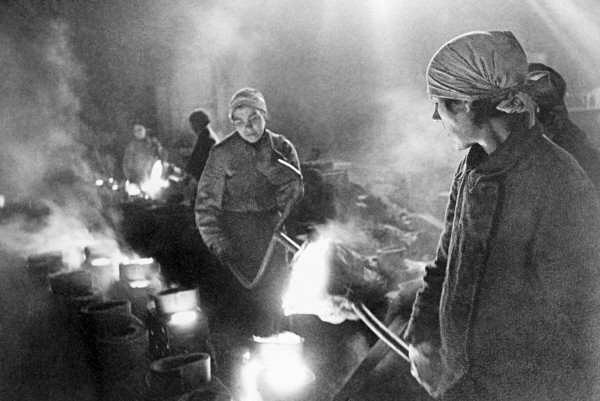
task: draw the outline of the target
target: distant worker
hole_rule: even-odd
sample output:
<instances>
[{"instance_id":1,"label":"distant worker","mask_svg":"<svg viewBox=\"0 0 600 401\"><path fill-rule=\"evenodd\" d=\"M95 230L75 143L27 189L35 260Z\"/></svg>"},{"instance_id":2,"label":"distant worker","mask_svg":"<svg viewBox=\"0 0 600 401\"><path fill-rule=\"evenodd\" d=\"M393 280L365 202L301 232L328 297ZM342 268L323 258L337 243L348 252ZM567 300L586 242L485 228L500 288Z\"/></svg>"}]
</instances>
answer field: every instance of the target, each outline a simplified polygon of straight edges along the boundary
<instances>
[{"instance_id":1,"label":"distant worker","mask_svg":"<svg viewBox=\"0 0 600 401\"><path fill-rule=\"evenodd\" d=\"M215 143L214 134L209 124L210 120L209 116L206 111L200 109L196 109L189 115L189 121L193 131L197 136L197 140L185 170L189 174L197 181L199 181L207 161L210 150Z\"/></svg>"},{"instance_id":2,"label":"distant worker","mask_svg":"<svg viewBox=\"0 0 600 401\"><path fill-rule=\"evenodd\" d=\"M247 321L237 320L255 335L271 335L283 313L281 305L287 271L285 259L279 260L280 252L273 256L274 260L265 257L274 232L281 229L282 223L302 197L304 192L297 151L289 140L266 129L268 115L264 97L257 89L245 88L234 93L229 104L229 117L235 128L234 132L212 147L203 173L199 181L195 209L197 225L203 239L210 249L233 274L238 281L231 282L242 307L249 308L248 313L241 314ZM230 307L225 311L231 311L239 309Z\"/></svg>"},{"instance_id":3,"label":"distant worker","mask_svg":"<svg viewBox=\"0 0 600 401\"><path fill-rule=\"evenodd\" d=\"M149 179L155 162L159 160L166 161L166 152L156 138L152 138L147 135L146 129L143 125L135 124L133 132L135 137L127 146L123 159L123 172L125 177L130 183L141 184Z\"/></svg>"},{"instance_id":4,"label":"distant worker","mask_svg":"<svg viewBox=\"0 0 600 401\"><path fill-rule=\"evenodd\" d=\"M530 71L540 70L549 72L550 82L550 88L536 96L535 100L539 107L538 119L542 126L544 134L552 141L572 155L587 174L593 183L597 191L600 191L600 151L588 140L587 136L569 117L564 101L566 89L566 84L562 76L552 68L540 63L531 63L528 67Z\"/></svg>"}]
</instances>

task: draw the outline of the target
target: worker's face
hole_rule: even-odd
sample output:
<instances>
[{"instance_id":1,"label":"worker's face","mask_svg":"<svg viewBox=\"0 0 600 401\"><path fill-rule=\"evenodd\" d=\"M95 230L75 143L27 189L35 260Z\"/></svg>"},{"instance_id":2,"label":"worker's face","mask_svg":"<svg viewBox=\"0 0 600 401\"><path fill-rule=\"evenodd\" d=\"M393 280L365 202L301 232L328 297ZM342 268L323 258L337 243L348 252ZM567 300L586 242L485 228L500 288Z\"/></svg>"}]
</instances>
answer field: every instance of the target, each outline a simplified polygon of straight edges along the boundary
<instances>
[{"instance_id":1,"label":"worker's face","mask_svg":"<svg viewBox=\"0 0 600 401\"><path fill-rule=\"evenodd\" d=\"M262 112L250 107L241 107L234 110L232 114L232 121L235 127L235 129L243 139L250 143L255 143L261 138L265 130L266 120Z\"/></svg>"},{"instance_id":2,"label":"worker's face","mask_svg":"<svg viewBox=\"0 0 600 401\"><path fill-rule=\"evenodd\" d=\"M432 99L435 104L435 109L432 118L437 121L441 122L451 139L455 150L462 150L468 148L477 142L477 128L473 123L467 106L467 102L459 101L451 101L443 98L433 97Z\"/></svg>"},{"instance_id":3,"label":"worker's face","mask_svg":"<svg viewBox=\"0 0 600 401\"><path fill-rule=\"evenodd\" d=\"M134 136L139 140L143 139L146 135L146 131L144 126L140 125L135 125L134 128Z\"/></svg>"}]
</instances>

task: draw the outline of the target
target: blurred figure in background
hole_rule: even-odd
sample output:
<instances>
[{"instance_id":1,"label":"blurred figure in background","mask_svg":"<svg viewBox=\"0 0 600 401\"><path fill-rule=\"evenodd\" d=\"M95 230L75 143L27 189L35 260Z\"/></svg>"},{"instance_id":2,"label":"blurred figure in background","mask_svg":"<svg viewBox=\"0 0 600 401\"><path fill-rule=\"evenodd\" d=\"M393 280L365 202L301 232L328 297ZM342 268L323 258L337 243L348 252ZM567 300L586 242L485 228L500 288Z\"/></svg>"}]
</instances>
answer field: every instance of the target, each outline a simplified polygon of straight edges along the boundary
<instances>
[{"instance_id":1,"label":"blurred figure in background","mask_svg":"<svg viewBox=\"0 0 600 401\"><path fill-rule=\"evenodd\" d=\"M265 99L257 89L245 88L236 92L230 100L229 117L235 128L234 132L212 147L203 173L199 181L195 208L196 222L202 237L209 248L234 275L238 284L234 285L235 294L241 301L241 307L250 307L248 313L239 312L249 317L251 334L260 335L271 335L275 329L276 317L282 317L282 296L288 271L285 259L279 254L272 254L267 265L263 261L274 232L281 229L282 223L302 197L304 190L297 152L289 140L266 129L268 115ZM234 311L239 308L227 308Z\"/></svg>"},{"instance_id":2,"label":"blurred figure in background","mask_svg":"<svg viewBox=\"0 0 600 401\"><path fill-rule=\"evenodd\" d=\"M562 76L552 68L540 63L529 63L529 71L548 71L550 79L550 85L548 89L536 95L534 99L539 106L538 119L546 136L559 146L564 149L574 157L592 181L597 191L600 191L600 151L588 140L587 136L569 117L564 100L566 89L566 84Z\"/></svg>"},{"instance_id":3,"label":"blurred figure in background","mask_svg":"<svg viewBox=\"0 0 600 401\"><path fill-rule=\"evenodd\" d=\"M600 271L600 203L591 181L570 155L543 136L539 124L535 124L535 97L546 79L545 72L529 72L525 52L511 32L471 32L451 40L436 52L427 68L427 92L435 103L434 120L441 122L457 150L468 149L468 153L457 168L446 211L446 220L434 262L427 267L422 289L418 292L405 336L408 342L413 375L435 396L447 401L483 400L530 401L598 400L599 373Z\"/></svg>"},{"instance_id":4,"label":"blurred figure in background","mask_svg":"<svg viewBox=\"0 0 600 401\"><path fill-rule=\"evenodd\" d=\"M125 178L131 183L137 184L141 184L149 179L155 162L159 160L165 163L167 156L166 151L157 139L149 137L145 127L139 124L135 124L133 129L134 139L128 144L123 157L122 167Z\"/></svg>"},{"instance_id":5,"label":"blurred figure in background","mask_svg":"<svg viewBox=\"0 0 600 401\"><path fill-rule=\"evenodd\" d=\"M206 111L199 109L194 109L188 118L192 129L197 136L197 140L185 170L189 174L194 178L196 182L199 181L207 161L210 150L215 143L215 136L210 126L210 118Z\"/></svg>"}]
</instances>

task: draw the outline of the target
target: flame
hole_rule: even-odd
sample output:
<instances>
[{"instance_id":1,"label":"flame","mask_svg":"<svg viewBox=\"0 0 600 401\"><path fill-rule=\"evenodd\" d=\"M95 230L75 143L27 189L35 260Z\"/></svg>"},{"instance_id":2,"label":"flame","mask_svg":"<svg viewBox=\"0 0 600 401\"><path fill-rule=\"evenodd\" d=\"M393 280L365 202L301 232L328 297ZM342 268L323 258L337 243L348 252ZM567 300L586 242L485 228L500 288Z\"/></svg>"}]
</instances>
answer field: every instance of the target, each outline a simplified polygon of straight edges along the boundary
<instances>
[{"instance_id":1,"label":"flame","mask_svg":"<svg viewBox=\"0 0 600 401\"><path fill-rule=\"evenodd\" d=\"M125 187L125 189L129 196L137 196L141 194L141 190L139 186L138 185L134 183L129 183L131 182L127 181Z\"/></svg>"},{"instance_id":2,"label":"flame","mask_svg":"<svg viewBox=\"0 0 600 401\"><path fill-rule=\"evenodd\" d=\"M163 172L163 168L161 160L157 160L154 164L151 171L150 179L141 184L141 190L148 195L153 198L158 194L160 190L168 186L168 180L162 179Z\"/></svg>"},{"instance_id":3,"label":"flame","mask_svg":"<svg viewBox=\"0 0 600 401\"><path fill-rule=\"evenodd\" d=\"M92 260L91 259L90 265L93 266L97 267L111 265L112 263L111 259L107 258L99 257L101 258L96 258Z\"/></svg>"},{"instance_id":4,"label":"flame","mask_svg":"<svg viewBox=\"0 0 600 401\"><path fill-rule=\"evenodd\" d=\"M332 241L324 237L318 239L314 242L307 244L305 248L299 252L293 265L290 280L287 291L283 298L283 307L285 315L298 314L313 314L317 310L321 309L321 305L328 300L326 289L328 275L327 256Z\"/></svg>"},{"instance_id":5,"label":"flame","mask_svg":"<svg viewBox=\"0 0 600 401\"><path fill-rule=\"evenodd\" d=\"M291 332L285 331L280 333L279 333L269 337L263 337L253 336L253 340L258 343L284 344L297 344L303 342L303 338Z\"/></svg>"},{"instance_id":6,"label":"flame","mask_svg":"<svg viewBox=\"0 0 600 401\"><path fill-rule=\"evenodd\" d=\"M181 312L177 312L172 315L170 319L170 323L176 325L186 325L190 324L196 320L197 319L197 315L196 311L183 311Z\"/></svg>"},{"instance_id":7,"label":"flame","mask_svg":"<svg viewBox=\"0 0 600 401\"><path fill-rule=\"evenodd\" d=\"M302 363L287 363L283 362L282 364L270 367L264 371L264 378L266 383L274 390L279 393L291 393L297 391L307 384L314 380L314 374Z\"/></svg>"},{"instance_id":8,"label":"flame","mask_svg":"<svg viewBox=\"0 0 600 401\"><path fill-rule=\"evenodd\" d=\"M148 280L137 280L135 281L131 281L128 285L132 288L140 289L142 288L146 288L150 285L150 281Z\"/></svg>"},{"instance_id":9,"label":"flame","mask_svg":"<svg viewBox=\"0 0 600 401\"><path fill-rule=\"evenodd\" d=\"M144 265L148 265L154 263L154 259L150 257L151 258L139 258L137 257L133 258L129 258L125 257L122 261L123 264L129 264Z\"/></svg>"}]
</instances>

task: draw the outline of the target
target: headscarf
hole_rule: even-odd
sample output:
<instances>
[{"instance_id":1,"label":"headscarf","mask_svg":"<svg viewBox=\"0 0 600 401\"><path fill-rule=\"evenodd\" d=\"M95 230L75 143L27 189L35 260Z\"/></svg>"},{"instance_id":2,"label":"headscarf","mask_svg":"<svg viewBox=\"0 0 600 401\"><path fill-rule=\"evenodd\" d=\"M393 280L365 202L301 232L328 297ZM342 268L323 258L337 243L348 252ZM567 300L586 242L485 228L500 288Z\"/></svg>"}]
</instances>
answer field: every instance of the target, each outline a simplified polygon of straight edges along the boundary
<instances>
[{"instance_id":1,"label":"headscarf","mask_svg":"<svg viewBox=\"0 0 600 401\"><path fill-rule=\"evenodd\" d=\"M439 49L430 61L427 72L427 91L430 97L438 97L468 101L487 99L500 101L496 108L507 113L529 113L529 126L534 126L537 106L532 96L538 91L543 77L548 76L546 72L536 71L529 73L526 55L520 44L510 31L491 31L489 32L470 32L454 38Z\"/></svg>"},{"instance_id":2,"label":"headscarf","mask_svg":"<svg viewBox=\"0 0 600 401\"><path fill-rule=\"evenodd\" d=\"M240 107L251 107L258 110L262 111L267 116L267 110L266 103L264 97L261 92L255 89L251 88L244 88L237 91L232 97L230 101L229 106L228 114L230 119L232 119L233 112Z\"/></svg>"}]
</instances>

